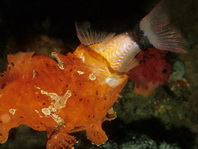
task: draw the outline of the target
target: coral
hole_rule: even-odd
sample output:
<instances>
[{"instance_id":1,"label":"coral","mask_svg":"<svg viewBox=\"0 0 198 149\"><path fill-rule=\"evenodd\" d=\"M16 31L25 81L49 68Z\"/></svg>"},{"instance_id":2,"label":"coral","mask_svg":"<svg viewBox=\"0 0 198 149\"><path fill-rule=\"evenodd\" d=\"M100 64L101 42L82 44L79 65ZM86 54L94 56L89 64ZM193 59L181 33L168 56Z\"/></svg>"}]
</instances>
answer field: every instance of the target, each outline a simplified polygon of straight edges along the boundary
<instances>
[{"instance_id":1,"label":"coral","mask_svg":"<svg viewBox=\"0 0 198 149\"><path fill-rule=\"evenodd\" d=\"M129 78L133 80L135 83L135 88L134 92L137 94L143 95L146 96L151 94L158 86L163 84L167 82L169 78L171 71L171 67L166 57L167 51L163 51L158 49L152 48L150 48L145 51L141 51L137 56L137 58L139 61L139 65L135 68L128 72Z\"/></svg>"}]
</instances>

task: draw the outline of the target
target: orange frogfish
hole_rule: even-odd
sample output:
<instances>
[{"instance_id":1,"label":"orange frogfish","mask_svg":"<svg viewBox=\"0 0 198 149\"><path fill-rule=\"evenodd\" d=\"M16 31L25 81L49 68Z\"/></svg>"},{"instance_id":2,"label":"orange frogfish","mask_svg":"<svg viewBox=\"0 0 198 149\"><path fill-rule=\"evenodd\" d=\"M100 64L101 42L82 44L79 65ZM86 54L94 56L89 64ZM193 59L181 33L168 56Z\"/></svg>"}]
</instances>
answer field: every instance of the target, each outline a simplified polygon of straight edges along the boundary
<instances>
[{"instance_id":1,"label":"orange frogfish","mask_svg":"<svg viewBox=\"0 0 198 149\"><path fill-rule=\"evenodd\" d=\"M9 130L14 127L24 124L38 131L48 131L49 140L47 143L47 149L60 148L71 148L76 141L74 137L68 134L82 130L86 130L87 138L97 145L104 143L107 139L106 133L102 130L102 121L114 119L116 116L112 108L113 105L118 98L120 93L127 82L128 76L118 70L127 70L128 67L123 67L120 69L112 59L110 64L103 56L91 49L93 48L97 48L96 44L89 46L81 45L75 50L74 54L70 53L64 55L54 52L52 54L56 60L50 58L46 56L39 55L35 55L34 52L24 53L21 52L8 56L8 65L6 71L0 74L0 99L1 103L0 112L0 143L7 141ZM118 40L122 41L131 40L126 42L132 45L133 43L131 39L127 34L122 34L114 37L110 37L109 41ZM135 64L135 62L129 66L131 69ZM103 45L100 42L98 46Z\"/></svg>"},{"instance_id":2,"label":"orange frogfish","mask_svg":"<svg viewBox=\"0 0 198 149\"><path fill-rule=\"evenodd\" d=\"M128 78L126 73L138 65L138 61L135 57L145 43L145 38L155 47L162 50L166 50L176 52L184 52L180 45L182 39L179 33L170 26L168 28L168 22L161 8L162 4L159 4L145 17L141 21L138 28L132 32L123 33L118 35L93 32L89 27L76 25L77 35L81 42L74 52L63 55L59 53L51 52L54 59L41 55L35 55L34 52L24 53L20 52L16 54L8 55L8 65L5 72L0 73L0 143L4 143L8 138L9 129L24 124L38 131L47 131L49 140L46 145L47 149L71 149L77 141L70 133L85 130L87 137L94 144L99 145L105 142L108 138L102 128L102 123L106 120L110 120L115 119L116 115L112 108L113 104L117 101L123 88L127 82Z\"/></svg>"}]
</instances>

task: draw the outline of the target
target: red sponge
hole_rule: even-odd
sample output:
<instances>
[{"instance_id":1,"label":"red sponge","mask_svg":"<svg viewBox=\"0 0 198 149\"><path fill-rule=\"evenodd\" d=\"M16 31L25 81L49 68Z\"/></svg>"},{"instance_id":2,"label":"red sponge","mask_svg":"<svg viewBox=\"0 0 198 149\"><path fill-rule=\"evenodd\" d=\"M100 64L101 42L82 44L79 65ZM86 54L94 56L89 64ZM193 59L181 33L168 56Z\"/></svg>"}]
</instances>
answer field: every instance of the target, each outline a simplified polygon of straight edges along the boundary
<instances>
[{"instance_id":1,"label":"red sponge","mask_svg":"<svg viewBox=\"0 0 198 149\"><path fill-rule=\"evenodd\" d=\"M147 96L153 93L154 90L160 85L165 84L168 80L171 73L171 66L167 58L167 51L161 50L154 48L150 48L145 51L142 51L137 55L137 59L139 60L139 65L130 71L128 72L129 78L133 80L135 83L135 88L134 93L142 95Z\"/></svg>"}]
</instances>

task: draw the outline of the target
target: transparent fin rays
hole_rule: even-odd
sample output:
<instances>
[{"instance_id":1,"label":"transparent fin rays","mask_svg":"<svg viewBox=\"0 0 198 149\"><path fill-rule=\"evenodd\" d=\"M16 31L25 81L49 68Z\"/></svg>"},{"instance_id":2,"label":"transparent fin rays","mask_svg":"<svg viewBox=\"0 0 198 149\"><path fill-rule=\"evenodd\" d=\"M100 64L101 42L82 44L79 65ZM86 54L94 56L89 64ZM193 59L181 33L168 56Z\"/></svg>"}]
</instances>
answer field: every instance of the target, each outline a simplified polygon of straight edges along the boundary
<instances>
[{"instance_id":1,"label":"transparent fin rays","mask_svg":"<svg viewBox=\"0 0 198 149\"><path fill-rule=\"evenodd\" d=\"M155 47L162 50L165 50L178 53L183 53L187 52L184 50L186 47L187 43L182 35L179 30L176 29L170 22L170 20L166 11L165 4L163 0L159 3L159 4L155 6L153 10L146 16L141 20L140 24L140 28L143 32L144 30L144 35L147 36L148 39L151 44Z\"/></svg>"},{"instance_id":2,"label":"transparent fin rays","mask_svg":"<svg viewBox=\"0 0 198 149\"><path fill-rule=\"evenodd\" d=\"M75 23L76 30L77 34L77 36L82 44L86 45L87 46L102 42L103 41L110 39L115 36L115 33L98 32L93 30L90 24L91 23L85 22L83 23Z\"/></svg>"}]
</instances>

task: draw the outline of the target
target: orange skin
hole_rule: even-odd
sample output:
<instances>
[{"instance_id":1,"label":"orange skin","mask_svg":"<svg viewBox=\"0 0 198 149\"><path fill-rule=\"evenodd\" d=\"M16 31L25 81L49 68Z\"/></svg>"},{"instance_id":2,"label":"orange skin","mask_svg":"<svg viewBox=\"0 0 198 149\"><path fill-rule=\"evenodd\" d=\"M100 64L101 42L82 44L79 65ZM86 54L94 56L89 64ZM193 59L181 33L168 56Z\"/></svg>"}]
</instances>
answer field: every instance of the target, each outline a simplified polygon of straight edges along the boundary
<instances>
[{"instance_id":1,"label":"orange skin","mask_svg":"<svg viewBox=\"0 0 198 149\"><path fill-rule=\"evenodd\" d=\"M104 81L106 76L96 72L96 70L92 71L92 67L88 65L71 53L64 55L55 52L54 55L57 59L56 61L46 56L36 55L32 52L29 53L20 53L8 56L8 66L5 72L0 74L0 99L1 103L0 112L0 142L3 143L8 139L9 130L14 127L17 127L22 124L27 125L35 130L42 131L47 131L49 139L47 143L47 149L72 148L76 141L74 137L69 134L71 133L83 130L86 130L87 138L91 140L91 142L98 145L103 143L108 139L101 127L104 120L111 120L112 115L115 116L111 109L116 100L118 99L119 95L126 83L128 78L125 74L117 74L121 81L116 87L111 87ZM81 46L78 48L86 50L87 47Z\"/></svg>"}]
</instances>

